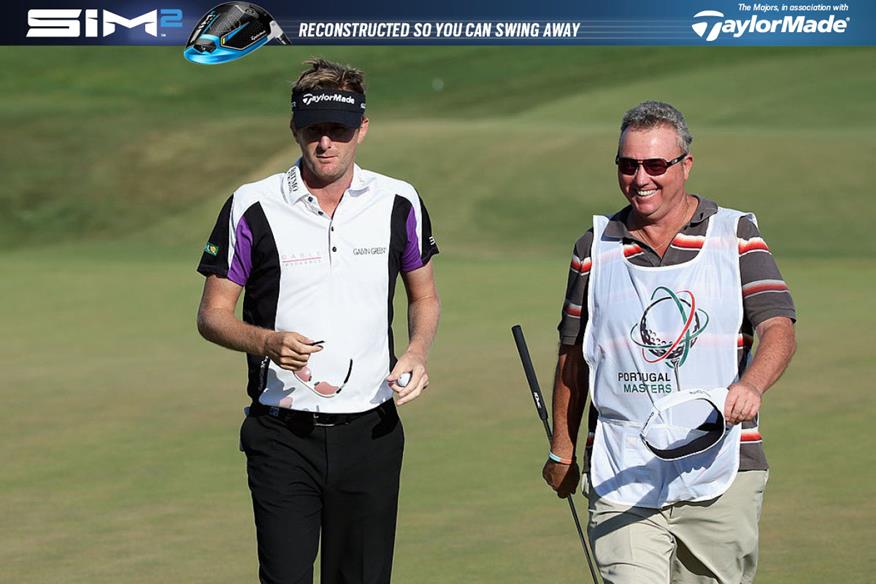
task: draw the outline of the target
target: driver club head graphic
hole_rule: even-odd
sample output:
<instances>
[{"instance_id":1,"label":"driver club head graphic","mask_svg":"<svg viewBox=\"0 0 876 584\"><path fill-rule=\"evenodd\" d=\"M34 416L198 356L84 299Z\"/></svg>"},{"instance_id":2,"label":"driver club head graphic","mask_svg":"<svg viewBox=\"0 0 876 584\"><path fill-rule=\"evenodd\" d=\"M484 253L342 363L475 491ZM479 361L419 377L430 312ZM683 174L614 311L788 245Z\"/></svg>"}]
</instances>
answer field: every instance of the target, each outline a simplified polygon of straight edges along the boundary
<instances>
[{"instance_id":1,"label":"driver club head graphic","mask_svg":"<svg viewBox=\"0 0 876 584\"><path fill-rule=\"evenodd\" d=\"M192 31L184 51L185 58L191 62L203 64L217 64L233 61L249 54L275 38L282 44L291 44L274 18L265 10L258 5L246 2L228 2L215 7L202 17Z\"/></svg>"}]
</instances>

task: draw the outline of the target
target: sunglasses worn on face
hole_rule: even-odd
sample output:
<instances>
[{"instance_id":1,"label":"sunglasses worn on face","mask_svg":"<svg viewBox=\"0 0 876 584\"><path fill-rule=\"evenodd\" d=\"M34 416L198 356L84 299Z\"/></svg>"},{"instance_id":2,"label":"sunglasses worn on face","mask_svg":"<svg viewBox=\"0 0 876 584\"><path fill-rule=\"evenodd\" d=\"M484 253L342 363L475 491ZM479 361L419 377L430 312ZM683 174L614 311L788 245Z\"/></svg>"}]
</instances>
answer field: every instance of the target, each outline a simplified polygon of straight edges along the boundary
<instances>
[{"instance_id":1,"label":"sunglasses worn on face","mask_svg":"<svg viewBox=\"0 0 876 584\"><path fill-rule=\"evenodd\" d=\"M358 128L350 128L340 124L316 124L300 129L299 131L306 142L317 142L321 140L322 136L328 136L331 141L345 143L350 142L353 138Z\"/></svg>"},{"instance_id":2,"label":"sunglasses worn on face","mask_svg":"<svg viewBox=\"0 0 876 584\"><path fill-rule=\"evenodd\" d=\"M689 153L684 153L678 157L669 161L661 158L654 158L639 160L631 158L616 156L615 163L622 174L630 176L635 175L640 165L643 166L647 174L651 176L659 176L665 174L669 168L685 159Z\"/></svg>"}]
</instances>

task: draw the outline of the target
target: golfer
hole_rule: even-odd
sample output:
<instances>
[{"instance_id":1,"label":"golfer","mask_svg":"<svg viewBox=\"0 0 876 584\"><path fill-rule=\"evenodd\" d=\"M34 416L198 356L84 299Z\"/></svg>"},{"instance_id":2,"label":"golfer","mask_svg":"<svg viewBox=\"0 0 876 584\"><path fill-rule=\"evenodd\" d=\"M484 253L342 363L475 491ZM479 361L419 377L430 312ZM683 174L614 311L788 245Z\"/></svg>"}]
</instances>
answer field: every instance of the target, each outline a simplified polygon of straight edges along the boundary
<instances>
[{"instance_id":1,"label":"golfer","mask_svg":"<svg viewBox=\"0 0 876 584\"><path fill-rule=\"evenodd\" d=\"M311 583L317 550L321 549L320 580L323 584L383 584L390 583L404 436L395 406L416 399L428 386L426 360L439 320L439 306L430 259L437 251L425 207L411 184L360 168L354 159L369 130L363 74L359 70L320 59L312 59L293 87L291 131L302 157L287 171L238 188L223 206L197 270L207 277L198 314L198 329L207 340L247 354L249 407L239 436L245 453L257 534L260 582L275 584ZM396 360L392 333L393 295L399 273L408 297L409 340L406 351ZM242 321L234 315L241 291L244 295Z\"/></svg>"},{"instance_id":2,"label":"golfer","mask_svg":"<svg viewBox=\"0 0 876 584\"><path fill-rule=\"evenodd\" d=\"M579 478L576 449L588 388L593 390L584 460L584 491L589 500L588 534L601 575L606 583L645 584L699 582L737 583L753 581L757 565L759 516L768 473L757 419L764 395L784 371L795 350L795 308L754 216L725 208L706 198L686 192L685 184L693 168L692 139L682 113L667 103L641 102L623 116L616 160L618 183L628 205L610 217L595 216L593 226L575 244L560 329L561 342L553 398L555 433L542 476L561 498L573 493ZM698 427L683 428L689 398L714 410ZM685 415L672 416L670 405L679 407ZM753 333L760 342L752 359Z\"/></svg>"}]
</instances>

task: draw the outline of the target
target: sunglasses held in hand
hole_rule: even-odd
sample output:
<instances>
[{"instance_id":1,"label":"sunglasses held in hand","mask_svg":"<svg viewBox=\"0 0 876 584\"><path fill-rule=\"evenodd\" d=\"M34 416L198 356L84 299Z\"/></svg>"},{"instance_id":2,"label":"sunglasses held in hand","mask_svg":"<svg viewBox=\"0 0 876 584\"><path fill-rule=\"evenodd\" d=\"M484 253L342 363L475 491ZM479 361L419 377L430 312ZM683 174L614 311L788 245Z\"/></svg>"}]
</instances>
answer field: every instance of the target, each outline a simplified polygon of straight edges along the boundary
<instances>
[{"instance_id":1,"label":"sunglasses held in hand","mask_svg":"<svg viewBox=\"0 0 876 584\"><path fill-rule=\"evenodd\" d=\"M330 398L339 394L349 379L352 371L353 364L353 360L350 359L347 373L342 383L338 387L332 384L324 381L315 381L310 369L306 366L300 370L293 373L297 380L303 385L321 397Z\"/></svg>"}]
</instances>

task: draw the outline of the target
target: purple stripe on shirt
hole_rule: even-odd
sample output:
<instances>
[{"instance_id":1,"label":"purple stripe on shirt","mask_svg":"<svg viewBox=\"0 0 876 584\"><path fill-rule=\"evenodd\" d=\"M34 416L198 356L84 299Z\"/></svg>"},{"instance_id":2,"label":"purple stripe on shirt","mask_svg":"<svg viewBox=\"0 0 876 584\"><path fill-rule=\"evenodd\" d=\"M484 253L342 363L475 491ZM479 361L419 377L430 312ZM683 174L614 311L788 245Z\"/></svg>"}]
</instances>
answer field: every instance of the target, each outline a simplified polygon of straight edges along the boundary
<instances>
[{"instance_id":1,"label":"purple stripe on shirt","mask_svg":"<svg viewBox=\"0 0 876 584\"><path fill-rule=\"evenodd\" d=\"M419 268L424 265L420 251L419 239L416 230L417 224L413 206L411 207L406 222L407 243L401 258L401 271L408 272Z\"/></svg>"},{"instance_id":2,"label":"purple stripe on shirt","mask_svg":"<svg viewBox=\"0 0 876 584\"><path fill-rule=\"evenodd\" d=\"M245 286L251 271L252 265L252 232L244 216L239 222L235 231L235 243L231 265L227 275L228 279L241 286Z\"/></svg>"}]
</instances>

